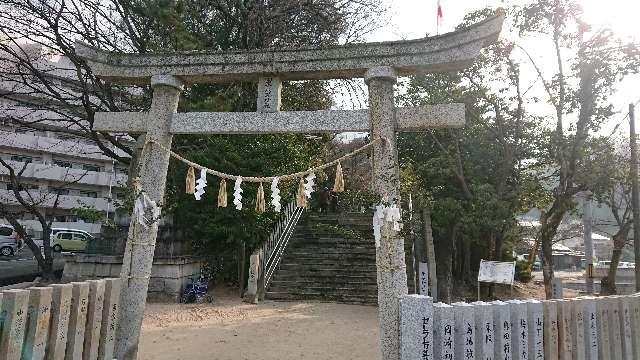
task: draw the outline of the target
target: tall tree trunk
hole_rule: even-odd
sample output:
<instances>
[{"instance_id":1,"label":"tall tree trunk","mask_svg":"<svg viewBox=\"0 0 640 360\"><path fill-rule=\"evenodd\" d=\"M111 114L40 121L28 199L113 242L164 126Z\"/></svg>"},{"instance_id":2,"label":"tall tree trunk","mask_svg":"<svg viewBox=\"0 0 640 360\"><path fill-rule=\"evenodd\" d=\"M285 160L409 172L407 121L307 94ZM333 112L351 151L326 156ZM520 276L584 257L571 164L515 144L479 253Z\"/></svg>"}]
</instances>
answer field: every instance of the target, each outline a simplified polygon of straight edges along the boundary
<instances>
[{"instance_id":1,"label":"tall tree trunk","mask_svg":"<svg viewBox=\"0 0 640 360\"><path fill-rule=\"evenodd\" d=\"M439 301L438 294L438 289L436 257L435 255L434 242L432 231L430 210L427 208L423 208L421 215L422 215L423 237L425 244L427 252L427 260L429 271L429 280L431 288L431 295L434 301Z\"/></svg>"},{"instance_id":2,"label":"tall tree trunk","mask_svg":"<svg viewBox=\"0 0 640 360\"><path fill-rule=\"evenodd\" d=\"M545 212L543 211L540 217L540 232L541 254L543 269L543 274L545 289L545 294L547 299L552 299L552 281L554 277L554 266L552 252L553 241L557 233L557 230L568 208L571 198L564 195L557 195L550 209Z\"/></svg>"},{"instance_id":3,"label":"tall tree trunk","mask_svg":"<svg viewBox=\"0 0 640 360\"><path fill-rule=\"evenodd\" d=\"M445 236L441 237L437 243L438 245L438 262L437 266L439 270L438 273L438 295L441 302L450 303L452 298L451 291L453 287L453 262L455 251L455 246L457 238L457 224L452 224L447 227L447 230Z\"/></svg>"},{"instance_id":4,"label":"tall tree trunk","mask_svg":"<svg viewBox=\"0 0 640 360\"><path fill-rule=\"evenodd\" d=\"M616 280L617 278L617 270L621 257L623 249L627 242L628 234L631 227L629 226L630 222L623 225L619 230L613 237L613 247L611 260L608 271L607 276L606 287L605 289L601 289L601 293L608 295L612 295L617 294Z\"/></svg>"},{"instance_id":5,"label":"tall tree trunk","mask_svg":"<svg viewBox=\"0 0 640 360\"><path fill-rule=\"evenodd\" d=\"M462 270L462 277L461 277L465 283L467 283L471 277L471 240L469 239L464 239L463 242L463 246L464 246L463 250L464 254L463 253L464 260Z\"/></svg>"}]
</instances>

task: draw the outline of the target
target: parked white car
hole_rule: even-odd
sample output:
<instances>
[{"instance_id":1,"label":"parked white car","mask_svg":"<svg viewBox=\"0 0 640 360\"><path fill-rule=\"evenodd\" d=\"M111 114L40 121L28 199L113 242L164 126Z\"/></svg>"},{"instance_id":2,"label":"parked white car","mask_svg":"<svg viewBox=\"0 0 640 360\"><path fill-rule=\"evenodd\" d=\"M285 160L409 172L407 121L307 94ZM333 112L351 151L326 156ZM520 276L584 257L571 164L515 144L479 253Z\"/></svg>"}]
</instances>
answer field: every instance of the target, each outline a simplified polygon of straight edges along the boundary
<instances>
[{"instance_id":1,"label":"parked white car","mask_svg":"<svg viewBox=\"0 0 640 360\"><path fill-rule=\"evenodd\" d=\"M21 241L20 237L11 225L0 224L0 255L5 256L13 256L18 250L21 246Z\"/></svg>"}]
</instances>

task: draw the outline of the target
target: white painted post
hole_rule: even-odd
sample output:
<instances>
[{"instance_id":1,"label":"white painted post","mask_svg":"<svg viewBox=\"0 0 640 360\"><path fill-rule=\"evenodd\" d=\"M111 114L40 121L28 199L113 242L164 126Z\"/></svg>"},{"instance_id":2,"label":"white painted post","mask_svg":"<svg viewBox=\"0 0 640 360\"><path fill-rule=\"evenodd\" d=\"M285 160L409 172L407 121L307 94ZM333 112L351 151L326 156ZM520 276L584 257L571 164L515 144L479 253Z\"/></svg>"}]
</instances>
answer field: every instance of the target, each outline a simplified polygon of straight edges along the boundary
<instances>
[{"instance_id":1,"label":"white painted post","mask_svg":"<svg viewBox=\"0 0 640 360\"><path fill-rule=\"evenodd\" d=\"M7 290L3 292L2 303L0 310L0 314L4 316L0 333L0 354L3 360L20 360L22 353L22 347L25 335L29 297L29 291L23 290Z\"/></svg>"},{"instance_id":2,"label":"white painted post","mask_svg":"<svg viewBox=\"0 0 640 360\"><path fill-rule=\"evenodd\" d=\"M493 317L492 305L484 302L472 302L474 312L476 329L476 337L475 341L476 347L476 358L483 360L493 360L495 351Z\"/></svg>"},{"instance_id":3,"label":"white painted post","mask_svg":"<svg viewBox=\"0 0 640 360\"><path fill-rule=\"evenodd\" d=\"M544 360L544 321L543 306L541 302L536 300L529 300L527 303L527 315L529 330L529 337L528 341L529 347L529 360Z\"/></svg>"},{"instance_id":4,"label":"white painted post","mask_svg":"<svg viewBox=\"0 0 640 360\"><path fill-rule=\"evenodd\" d=\"M84 348L82 358L84 360L94 360L98 358L98 352L100 340L101 326L104 302L105 282L102 280L89 280L89 292L87 316L84 338Z\"/></svg>"},{"instance_id":5,"label":"white painted post","mask_svg":"<svg viewBox=\"0 0 640 360\"><path fill-rule=\"evenodd\" d=\"M585 353L586 349L585 340L585 316L584 307L582 301L578 299L570 302L573 309L571 323L572 345L572 352L573 360L584 360L586 356Z\"/></svg>"},{"instance_id":6,"label":"white painted post","mask_svg":"<svg viewBox=\"0 0 640 360\"><path fill-rule=\"evenodd\" d=\"M244 299L245 302L256 304L258 303L258 298L259 294L258 289L259 269L260 261L260 250L258 249L250 256L249 265L249 271L247 283L247 290Z\"/></svg>"},{"instance_id":7,"label":"white painted post","mask_svg":"<svg viewBox=\"0 0 640 360\"><path fill-rule=\"evenodd\" d=\"M52 292L51 315L51 323L48 342L47 341L46 360L64 360L67 341L67 336L69 321L73 285L69 284L56 284L51 286L53 290Z\"/></svg>"},{"instance_id":8,"label":"white painted post","mask_svg":"<svg viewBox=\"0 0 640 360\"><path fill-rule=\"evenodd\" d=\"M583 307L584 315L585 356L585 360L598 360L598 334L597 313L596 300L592 297L587 297L579 300L579 304Z\"/></svg>"},{"instance_id":9,"label":"white painted post","mask_svg":"<svg viewBox=\"0 0 640 360\"><path fill-rule=\"evenodd\" d=\"M453 311L453 307L450 305L442 303L434 303L434 359L449 359L453 360L455 355L455 345L454 332L455 324Z\"/></svg>"},{"instance_id":10,"label":"white painted post","mask_svg":"<svg viewBox=\"0 0 640 360\"><path fill-rule=\"evenodd\" d=\"M45 356L45 352L49 333L51 312L52 294L53 289L50 287L29 288L30 295L28 312L27 317L27 329L22 352L22 359L42 360Z\"/></svg>"},{"instance_id":11,"label":"white painted post","mask_svg":"<svg viewBox=\"0 0 640 360\"><path fill-rule=\"evenodd\" d=\"M431 298L426 296L413 294L411 295L405 295L399 300L400 328L400 360L433 359L434 346L433 333L434 312Z\"/></svg>"},{"instance_id":12,"label":"white painted post","mask_svg":"<svg viewBox=\"0 0 640 360\"><path fill-rule=\"evenodd\" d=\"M476 337L475 332L476 330L474 314L474 307L469 304L461 302L453 304L455 324L454 332L455 336L455 351L457 359L465 359L472 360L476 359L475 346Z\"/></svg>"},{"instance_id":13,"label":"white painted post","mask_svg":"<svg viewBox=\"0 0 640 360\"><path fill-rule=\"evenodd\" d=\"M640 296L637 294L630 296L628 298L631 308L632 330L632 334L634 354L634 359L640 359Z\"/></svg>"},{"instance_id":14,"label":"white painted post","mask_svg":"<svg viewBox=\"0 0 640 360\"><path fill-rule=\"evenodd\" d=\"M528 360L528 349L529 351L528 336L529 332L527 318L527 305L525 302L518 300L511 300L506 302L510 305L511 320L512 358L515 360Z\"/></svg>"},{"instance_id":15,"label":"white painted post","mask_svg":"<svg viewBox=\"0 0 640 360\"><path fill-rule=\"evenodd\" d=\"M612 360L624 360L623 356L622 347L620 313L619 309L617 296L610 296L605 298L605 301L609 310L610 318L610 325L609 329L610 333L611 356Z\"/></svg>"},{"instance_id":16,"label":"white painted post","mask_svg":"<svg viewBox=\"0 0 640 360\"><path fill-rule=\"evenodd\" d=\"M69 326L67 336L67 347L65 356L65 360L77 360L82 359L86 320L88 307L89 285L87 282L72 282L73 289L72 294L71 308L69 322Z\"/></svg>"},{"instance_id":17,"label":"white painted post","mask_svg":"<svg viewBox=\"0 0 640 360\"><path fill-rule=\"evenodd\" d=\"M544 328L544 349L545 359L558 359L559 347L559 330L558 305L556 301L544 300L542 302L543 306Z\"/></svg>"},{"instance_id":18,"label":"white painted post","mask_svg":"<svg viewBox=\"0 0 640 360\"><path fill-rule=\"evenodd\" d=\"M616 299L618 303L618 308L620 320L621 334L621 346L622 354L623 359L634 359L633 350L632 327L632 317L631 313L630 304L627 296L621 296Z\"/></svg>"},{"instance_id":19,"label":"white painted post","mask_svg":"<svg viewBox=\"0 0 640 360\"><path fill-rule=\"evenodd\" d=\"M512 358L511 323L510 316L510 305L501 301L493 301L492 304L494 320L495 346L495 358L498 360L511 360Z\"/></svg>"},{"instance_id":20,"label":"white painted post","mask_svg":"<svg viewBox=\"0 0 640 360\"><path fill-rule=\"evenodd\" d=\"M607 303L607 299L604 297L597 299L596 305L597 311L597 325L599 330L599 334L598 355L599 360L608 360L612 359L611 351L610 330L610 316L609 307Z\"/></svg>"},{"instance_id":21,"label":"white painted post","mask_svg":"<svg viewBox=\"0 0 640 360\"><path fill-rule=\"evenodd\" d=\"M567 300L558 300L557 302L559 338L559 353L558 360L573 360L573 352L572 339L573 337L571 325L572 315L572 310L571 301Z\"/></svg>"},{"instance_id":22,"label":"white painted post","mask_svg":"<svg viewBox=\"0 0 640 360\"><path fill-rule=\"evenodd\" d=\"M563 283L561 278L553 278L552 281L552 299L563 299Z\"/></svg>"},{"instance_id":23,"label":"white painted post","mask_svg":"<svg viewBox=\"0 0 640 360\"><path fill-rule=\"evenodd\" d=\"M100 339L98 355L98 359L103 360L112 360L114 357L114 349L120 297L122 280L118 278L111 279L105 279L105 290L101 324Z\"/></svg>"}]
</instances>

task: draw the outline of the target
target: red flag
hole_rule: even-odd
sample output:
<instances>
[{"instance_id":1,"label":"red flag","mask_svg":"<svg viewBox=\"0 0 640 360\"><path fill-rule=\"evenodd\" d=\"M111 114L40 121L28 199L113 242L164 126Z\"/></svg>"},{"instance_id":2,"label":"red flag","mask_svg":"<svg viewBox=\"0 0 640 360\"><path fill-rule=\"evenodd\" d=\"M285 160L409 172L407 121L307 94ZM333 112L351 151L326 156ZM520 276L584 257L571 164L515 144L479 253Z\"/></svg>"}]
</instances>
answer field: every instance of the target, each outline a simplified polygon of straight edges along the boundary
<instances>
[{"instance_id":1,"label":"red flag","mask_svg":"<svg viewBox=\"0 0 640 360\"><path fill-rule=\"evenodd\" d=\"M438 34L439 32L439 28L441 24L443 17L443 13L441 4L441 0L438 0L437 3L437 22Z\"/></svg>"}]
</instances>

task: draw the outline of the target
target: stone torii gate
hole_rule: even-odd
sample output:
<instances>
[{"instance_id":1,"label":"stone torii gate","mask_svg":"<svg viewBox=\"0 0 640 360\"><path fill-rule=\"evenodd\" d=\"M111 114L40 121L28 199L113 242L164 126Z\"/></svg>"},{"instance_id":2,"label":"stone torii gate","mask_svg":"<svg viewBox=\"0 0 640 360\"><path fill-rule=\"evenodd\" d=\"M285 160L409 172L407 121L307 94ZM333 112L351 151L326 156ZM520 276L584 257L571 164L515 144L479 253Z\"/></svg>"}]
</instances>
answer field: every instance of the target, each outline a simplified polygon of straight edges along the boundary
<instances>
[{"instance_id":1,"label":"stone torii gate","mask_svg":"<svg viewBox=\"0 0 640 360\"><path fill-rule=\"evenodd\" d=\"M493 17L462 30L440 36L408 41L373 43L317 48L219 53L125 54L106 52L81 43L76 44L76 52L85 59L96 75L107 81L124 84L150 84L153 90L152 104L148 113L96 113L94 131L146 133L147 145L140 159L140 184L150 199L160 204L164 198L169 155L155 144L170 148L173 134L249 134L294 132L311 133L354 131L370 131L372 138L383 137L388 141L374 144L372 157L374 189L382 198L399 205L399 174L396 147L396 132L464 126L464 104L452 104L396 109L394 105L394 86L397 77L422 73L460 70L471 64L482 48L498 39L505 15L500 12ZM123 286L116 349L117 359L135 359L153 258L158 225L154 223L147 228L135 226L133 216L122 265ZM385 235L376 251L379 315L382 356L386 360L399 360L399 318L398 297L407 293L407 278L404 260L404 241L398 232L385 228ZM279 112L281 81L286 80L335 79L341 78L363 78L368 87L369 109L349 111L311 111ZM183 84L225 82L258 81L258 113L176 113Z\"/></svg>"}]
</instances>

